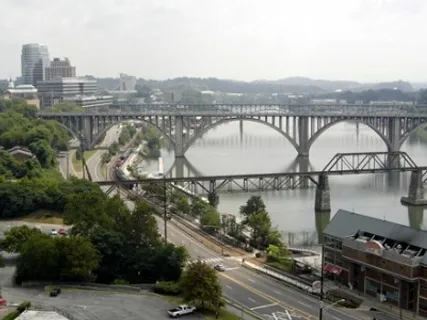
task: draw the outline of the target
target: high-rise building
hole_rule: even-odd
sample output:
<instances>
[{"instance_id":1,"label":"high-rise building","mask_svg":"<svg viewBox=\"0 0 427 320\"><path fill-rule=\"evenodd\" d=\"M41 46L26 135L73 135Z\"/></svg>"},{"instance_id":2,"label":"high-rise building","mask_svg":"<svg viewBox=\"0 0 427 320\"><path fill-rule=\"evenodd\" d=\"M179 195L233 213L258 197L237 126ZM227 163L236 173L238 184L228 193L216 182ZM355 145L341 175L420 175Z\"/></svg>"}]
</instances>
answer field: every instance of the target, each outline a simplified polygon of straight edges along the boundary
<instances>
[{"instance_id":1,"label":"high-rise building","mask_svg":"<svg viewBox=\"0 0 427 320\"><path fill-rule=\"evenodd\" d=\"M50 62L50 66L45 69L45 73L46 77L45 80L50 80L60 78L71 78L76 77L76 69L73 65L72 67L68 57L63 60L59 58L55 58Z\"/></svg>"},{"instance_id":2,"label":"high-rise building","mask_svg":"<svg viewBox=\"0 0 427 320\"><path fill-rule=\"evenodd\" d=\"M119 90L122 91L131 91L135 90L136 82L136 77L133 76L129 76L126 74L121 73L120 76L120 86Z\"/></svg>"},{"instance_id":3,"label":"high-rise building","mask_svg":"<svg viewBox=\"0 0 427 320\"><path fill-rule=\"evenodd\" d=\"M22 49L21 60L21 67L23 80L23 84L30 84L36 86L38 81L43 81L45 78L45 68L49 66L50 62L48 48L46 45L38 44L32 43L34 44L27 44L23 45Z\"/></svg>"}]
</instances>

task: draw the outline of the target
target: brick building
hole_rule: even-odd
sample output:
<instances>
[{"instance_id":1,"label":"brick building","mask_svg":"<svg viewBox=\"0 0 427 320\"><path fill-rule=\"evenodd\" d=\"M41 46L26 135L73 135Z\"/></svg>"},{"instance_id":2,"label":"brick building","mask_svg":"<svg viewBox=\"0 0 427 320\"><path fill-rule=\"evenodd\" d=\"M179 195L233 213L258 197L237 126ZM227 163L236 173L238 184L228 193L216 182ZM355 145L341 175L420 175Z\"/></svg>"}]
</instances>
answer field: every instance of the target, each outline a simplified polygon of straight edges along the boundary
<instances>
[{"instance_id":1,"label":"brick building","mask_svg":"<svg viewBox=\"0 0 427 320\"><path fill-rule=\"evenodd\" d=\"M325 263L323 267L326 276L347 285L353 289L372 296L383 302L395 305L423 316L427 316L427 232L383 220L365 216L340 209L324 230L325 241L324 248L324 257Z\"/></svg>"}]
</instances>

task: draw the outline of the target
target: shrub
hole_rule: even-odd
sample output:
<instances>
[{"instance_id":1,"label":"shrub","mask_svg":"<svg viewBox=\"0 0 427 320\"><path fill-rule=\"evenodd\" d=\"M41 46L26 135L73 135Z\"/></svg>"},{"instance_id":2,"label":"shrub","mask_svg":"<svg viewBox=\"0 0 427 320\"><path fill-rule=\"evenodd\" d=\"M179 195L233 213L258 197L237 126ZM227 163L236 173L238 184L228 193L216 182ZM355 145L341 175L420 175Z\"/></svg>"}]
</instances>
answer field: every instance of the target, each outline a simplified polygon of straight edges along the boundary
<instances>
[{"instance_id":1,"label":"shrub","mask_svg":"<svg viewBox=\"0 0 427 320\"><path fill-rule=\"evenodd\" d=\"M154 292L160 294L168 295L172 295L175 296L180 294L181 292L181 288L178 282L170 282L162 281L164 282L159 282L155 284L154 288Z\"/></svg>"},{"instance_id":2,"label":"shrub","mask_svg":"<svg viewBox=\"0 0 427 320\"><path fill-rule=\"evenodd\" d=\"M257 257L255 258L260 258L262 256L261 252L256 252L255 256Z\"/></svg>"},{"instance_id":3,"label":"shrub","mask_svg":"<svg viewBox=\"0 0 427 320\"><path fill-rule=\"evenodd\" d=\"M121 279L115 279L112 284L115 285L128 285L129 283L128 281Z\"/></svg>"},{"instance_id":4,"label":"shrub","mask_svg":"<svg viewBox=\"0 0 427 320\"><path fill-rule=\"evenodd\" d=\"M251 253L254 251L253 247L249 246L245 248L245 251Z\"/></svg>"},{"instance_id":5,"label":"shrub","mask_svg":"<svg viewBox=\"0 0 427 320\"><path fill-rule=\"evenodd\" d=\"M17 307L17 311L20 313L21 313L28 309L29 307L30 309L31 303L29 301L25 301L23 302Z\"/></svg>"}]
</instances>

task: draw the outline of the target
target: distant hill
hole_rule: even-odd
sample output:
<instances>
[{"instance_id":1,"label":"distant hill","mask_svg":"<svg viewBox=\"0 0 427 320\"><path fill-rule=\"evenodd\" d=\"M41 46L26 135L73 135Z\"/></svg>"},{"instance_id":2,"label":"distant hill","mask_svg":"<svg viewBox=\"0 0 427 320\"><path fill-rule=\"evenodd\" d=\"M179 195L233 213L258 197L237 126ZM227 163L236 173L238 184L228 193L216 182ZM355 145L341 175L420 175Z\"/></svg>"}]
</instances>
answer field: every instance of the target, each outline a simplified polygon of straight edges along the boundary
<instances>
[{"instance_id":1,"label":"distant hill","mask_svg":"<svg viewBox=\"0 0 427 320\"><path fill-rule=\"evenodd\" d=\"M172 88L181 86L188 87L198 90L207 90L232 93L282 93L311 94L317 94L325 92L331 92L339 90L344 91L350 90L355 92L364 90L397 89L406 92L417 90L409 82L398 80L400 81L377 83L361 83L353 81L338 81L304 78L306 77L291 77L272 81L270 80L259 80L248 82L214 78L196 78L181 77L177 78L158 81L140 78L136 81L140 85L145 85L151 88ZM110 90L116 90L119 86L119 78L97 78L99 88Z\"/></svg>"}]
</instances>

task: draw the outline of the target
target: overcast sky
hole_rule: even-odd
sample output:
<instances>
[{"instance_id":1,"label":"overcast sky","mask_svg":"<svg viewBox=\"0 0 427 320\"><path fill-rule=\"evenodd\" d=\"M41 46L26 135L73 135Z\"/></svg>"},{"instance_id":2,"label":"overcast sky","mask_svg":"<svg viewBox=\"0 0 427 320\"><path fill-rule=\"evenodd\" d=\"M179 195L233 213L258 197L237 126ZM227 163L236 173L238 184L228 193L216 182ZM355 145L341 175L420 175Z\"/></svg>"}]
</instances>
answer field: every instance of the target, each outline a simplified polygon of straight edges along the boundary
<instances>
[{"instance_id":1,"label":"overcast sky","mask_svg":"<svg viewBox=\"0 0 427 320\"><path fill-rule=\"evenodd\" d=\"M117 76L121 72L145 78L162 79L182 76L197 77L215 77L241 80L276 79L292 76L305 76L315 78L373 81L396 80L427 81L427 0L200 0L0 0L0 78L20 76L20 57L22 44L34 42L48 44L51 56L68 56L76 67L78 75Z\"/></svg>"}]
</instances>

